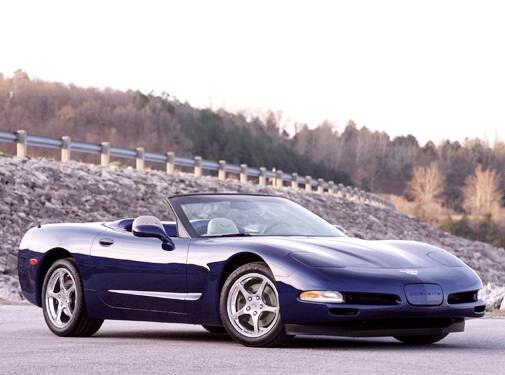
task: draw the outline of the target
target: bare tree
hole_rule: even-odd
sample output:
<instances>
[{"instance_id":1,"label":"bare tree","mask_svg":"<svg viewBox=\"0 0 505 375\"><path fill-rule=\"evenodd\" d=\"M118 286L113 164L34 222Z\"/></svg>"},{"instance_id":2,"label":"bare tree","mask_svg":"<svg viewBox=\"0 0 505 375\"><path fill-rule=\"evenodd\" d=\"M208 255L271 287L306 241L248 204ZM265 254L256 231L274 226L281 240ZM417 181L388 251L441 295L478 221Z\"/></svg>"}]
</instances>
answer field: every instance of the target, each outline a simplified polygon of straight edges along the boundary
<instances>
[{"instance_id":1,"label":"bare tree","mask_svg":"<svg viewBox=\"0 0 505 375\"><path fill-rule=\"evenodd\" d=\"M431 222L436 222L440 216L441 210L441 196L444 189L445 180L440 171L436 163L432 162L428 167L415 167L413 175L408 187L408 193L414 198L416 205L415 213L417 218Z\"/></svg>"},{"instance_id":2,"label":"bare tree","mask_svg":"<svg viewBox=\"0 0 505 375\"><path fill-rule=\"evenodd\" d=\"M492 169L483 170L481 165L478 165L475 170L474 173L467 178L463 189L464 203L465 210L472 215L478 217L482 217L486 215L490 215L495 218L499 215L500 205L502 194L499 187L500 185L500 177L496 170Z\"/></svg>"},{"instance_id":3,"label":"bare tree","mask_svg":"<svg viewBox=\"0 0 505 375\"><path fill-rule=\"evenodd\" d=\"M409 192L417 202L423 203L434 202L440 202L440 197L444 188L444 179L440 172L436 163L432 163L426 167L415 167L412 179L409 185Z\"/></svg>"}]
</instances>

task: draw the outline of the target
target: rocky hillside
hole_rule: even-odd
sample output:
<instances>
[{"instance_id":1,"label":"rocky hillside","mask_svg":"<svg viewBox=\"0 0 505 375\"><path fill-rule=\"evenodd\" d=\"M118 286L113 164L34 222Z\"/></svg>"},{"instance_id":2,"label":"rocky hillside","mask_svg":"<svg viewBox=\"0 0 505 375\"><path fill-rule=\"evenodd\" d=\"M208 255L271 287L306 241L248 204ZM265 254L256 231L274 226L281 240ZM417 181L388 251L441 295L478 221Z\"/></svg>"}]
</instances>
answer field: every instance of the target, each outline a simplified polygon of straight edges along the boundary
<instances>
[{"instance_id":1,"label":"rocky hillside","mask_svg":"<svg viewBox=\"0 0 505 375\"><path fill-rule=\"evenodd\" d=\"M24 231L39 223L100 221L149 214L167 218L168 210L163 200L167 195L192 192L255 192L281 194L303 205L333 223L342 225L352 234L368 239L403 239L423 241L446 249L461 258L478 272L485 282L505 286L505 250L484 243L471 241L445 233L398 213L390 208L379 208L352 202L333 196L260 187L252 184L241 184L235 181L221 181L212 177L195 178L187 174L168 175L159 171L140 172L133 169L107 168L89 164L52 162L47 160L8 158L0 158L0 299L20 300L20 295L16 275L16 250ZM489 286L489 293L493 294L493 303L499 307L505 293L505 289Z\"/></svg>"}]
</instances>

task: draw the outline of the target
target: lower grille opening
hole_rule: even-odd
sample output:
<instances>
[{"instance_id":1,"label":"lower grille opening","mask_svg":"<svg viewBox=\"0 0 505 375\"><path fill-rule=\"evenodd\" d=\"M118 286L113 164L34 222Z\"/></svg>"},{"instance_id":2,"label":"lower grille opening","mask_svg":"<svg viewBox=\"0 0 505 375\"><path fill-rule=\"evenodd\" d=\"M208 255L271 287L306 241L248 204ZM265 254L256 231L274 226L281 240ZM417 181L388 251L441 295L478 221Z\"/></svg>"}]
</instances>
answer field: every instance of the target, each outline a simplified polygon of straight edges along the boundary
<instances>
[{"instance_id":1,"label":"lower grille opening","mask_svg":"<svg viewBox=\"0 0 505 375\"><path fill-rule=\"evenodd\" d=\"M394 305L398 304L402 301L399 296L392 294L373 293L351 292L345 292L344 295L345 303L351 304L362 305Z\"/></svg>"},{"instance_id":2,"label":"lower grille opening","mask_svg":"<svg viewBox=\"0 0 505 375\"><path fill-rule=\"evenodd\" d=\"M476 302L478 299L477 294L479 293L476 291L470 291L466 292L463 292L450 294L448 297L448 303L451 304L458 304Z\"/></svg>"},{"instance_id":3,"label":"lower grille opening","mask_svg":"<svg viewBox=\"0 0 505 375\"><path fill-rule=\"evenodd\" d=\"M476 306L474 309L475 312L480 313L484 312L485 311L485 307L487 306L484 305L480 305L482 306Z\"/></svg>"},{"instance_id":4,"label":"lower grille opening","mask_svg":"<svg viewBox=\"0 0 505 375\"><path fill-rule=\"evenodd\" d=\"M353 316L358 315L359 311L359 309L347 308L332 308L329 310L331 314L339 316Z\"/></svg>"}]
</instances>

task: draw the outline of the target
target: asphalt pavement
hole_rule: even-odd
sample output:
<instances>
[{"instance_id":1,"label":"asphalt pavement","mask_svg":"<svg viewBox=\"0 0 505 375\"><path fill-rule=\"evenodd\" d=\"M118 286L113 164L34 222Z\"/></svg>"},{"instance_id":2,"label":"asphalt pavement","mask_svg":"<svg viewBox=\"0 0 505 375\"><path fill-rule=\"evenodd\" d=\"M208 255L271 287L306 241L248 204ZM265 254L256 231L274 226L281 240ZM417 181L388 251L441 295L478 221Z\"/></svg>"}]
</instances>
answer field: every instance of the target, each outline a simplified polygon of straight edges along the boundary
<instances>
[{"instance_id":1,"label":"asphalt pavement","mask_svg":"<svg viewBox=\"0 0 505 375\"><path fill-rule=\"evenodd\" d=\"M467 330L463 333L455 333L439 343L428 347L408 347L391 338L358 339L309 337L295 339L291 345L285 348L248 348L235 343L225 335L210 334L199 326L189 325L136 322L106 321L99 332L91 338L60 338L52 334L45 325L40 308L26 305L0 305L0 374L98 374L102 373L143 374L249 374L373 374L505 374L505 319L484 319L467 321Z\"/></svg>"}]
</instances>

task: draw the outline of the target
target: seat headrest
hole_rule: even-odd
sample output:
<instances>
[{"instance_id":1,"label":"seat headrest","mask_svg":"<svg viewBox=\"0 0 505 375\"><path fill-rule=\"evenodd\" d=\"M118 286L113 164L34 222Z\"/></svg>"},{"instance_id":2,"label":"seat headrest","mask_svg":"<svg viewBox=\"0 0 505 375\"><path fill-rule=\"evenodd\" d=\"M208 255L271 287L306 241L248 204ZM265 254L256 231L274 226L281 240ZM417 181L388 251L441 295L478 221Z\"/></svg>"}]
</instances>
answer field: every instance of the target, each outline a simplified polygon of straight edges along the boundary
<instances>
[{"instance_id":1,"label":"seat headrest","mask_svg":"<svg viewBox=\"0 0 505 375\"><path fill-rule=\"evenodd\" d=\"M215 218L208 221L207 231L207 235L220 235L235 234L239 234L239 230L233 221L229 219L225 218Z\"/></svg>"}]
</instances>

